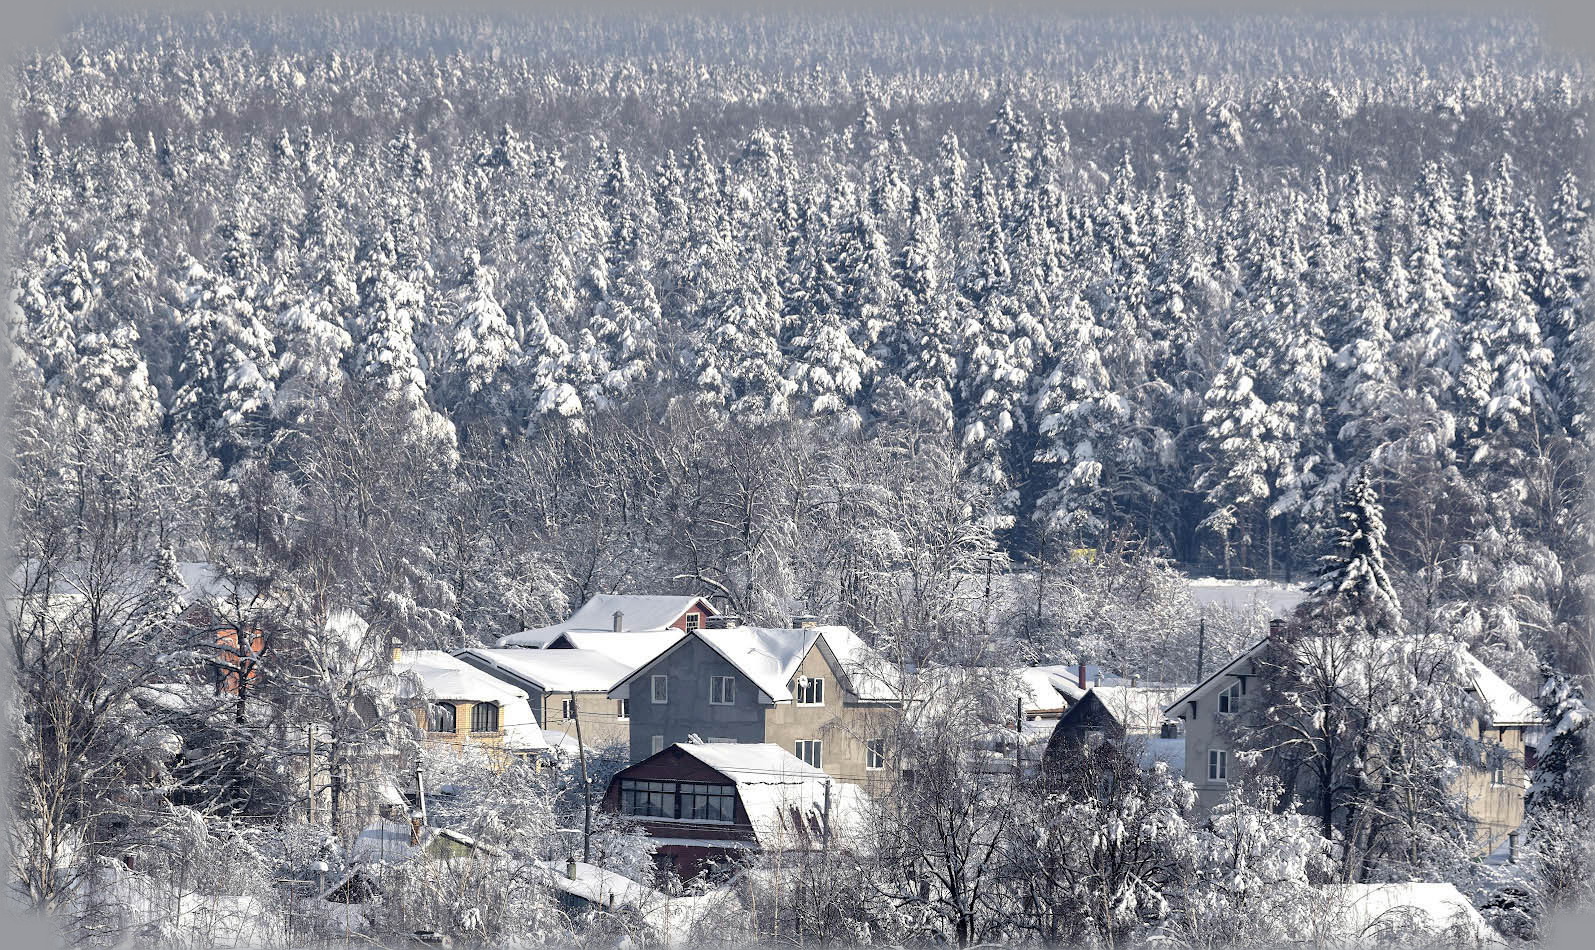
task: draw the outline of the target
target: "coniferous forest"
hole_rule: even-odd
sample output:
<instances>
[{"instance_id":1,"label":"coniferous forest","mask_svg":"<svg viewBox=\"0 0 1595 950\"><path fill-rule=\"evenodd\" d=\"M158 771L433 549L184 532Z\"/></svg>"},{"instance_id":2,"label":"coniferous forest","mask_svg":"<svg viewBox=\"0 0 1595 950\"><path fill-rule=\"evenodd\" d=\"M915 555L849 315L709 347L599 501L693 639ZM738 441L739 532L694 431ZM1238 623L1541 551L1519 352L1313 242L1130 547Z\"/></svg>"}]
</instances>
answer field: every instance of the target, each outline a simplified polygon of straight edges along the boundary
<instances>
[{"instance_id":1,"label":"coniferous forest","mask_svg":"<svg viewBox=\"0 0 1595 950\"><path fill-rule=\"evenodd\" d=\"M1590 75L1529 22L1510 19L1099 19L903 16L577 17L323 16L92 17L17 63L11 165L11 553L23 564L208 562L283 592L306 618L349 604L394 644L454 651L557 620L598 592L698 593L751 622L816 614L907 666L1087 660L1157 680L1195 682L1197 616L1174 592L1179 574L1311 583L1335 547L1346 497L1378 497L1388 583L1408 629L1448 632L1526 696L1573 704L1588 658L1591 281ZM140 731L95 730L86 747L116 749L115 781L211 815L270 817L296 809L269 728L249 732L242 690L186 734L188 773L130 757ZM283 685L274 710L335 702L337 677L309 682L309 648L282 646ZM1209 672L1250 632L1203 627ZM13 644L25 681L49 648ZM878 921L820 933L815 939L862 939ZM173 661L128 648L152 677ZM57 804L51 821L70 826L79 802ZM65 901L44 874L33 898Z\"/></svg>"}]
</instances>

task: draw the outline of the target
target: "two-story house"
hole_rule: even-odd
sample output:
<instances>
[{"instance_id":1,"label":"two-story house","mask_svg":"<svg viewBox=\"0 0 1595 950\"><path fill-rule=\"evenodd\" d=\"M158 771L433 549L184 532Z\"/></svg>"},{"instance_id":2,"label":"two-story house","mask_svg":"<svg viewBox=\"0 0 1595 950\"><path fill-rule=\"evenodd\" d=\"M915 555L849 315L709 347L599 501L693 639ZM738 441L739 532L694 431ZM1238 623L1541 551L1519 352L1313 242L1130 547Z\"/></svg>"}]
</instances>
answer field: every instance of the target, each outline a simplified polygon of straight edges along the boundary
<instances>
[{"instance_id":1,"label":"two-story house","mask_svg":"<svg viewBox=\"0 0 1595 950\"><path fill-rule=\"evenodd\" d=\"M1460 645L1457 653L1469 691L1478 702L1477 736L1483 749L1479 761L1464 769L1457 785L1478 828L1479 843L1492 846L1517 829L1523 819L1523 800L1527 786L1526 769L1532 765L1533 741L1543 721L1537 707ZM1236 769L1236 754L1244 750L1244 734L1232 727L1251 695L1257 694L1266 663L1264 654L1273 637L1284 635L1282 623L1275 622L1271 636L1257 642L1166 706L1165 714L1183 720L1185 736L1184 775L1196 788L1198 809L1204 812L1223 798Z\"/></svg>"},{"instance_id":2,"label":"two-story house","mask_svg":"<svg viewBox=\"0 0 1595 950\"><path fill-rule=\"evenodd\" d=\"M744 627L720 617L715 626L695 630L617 683L608 696L617 702L628 702L632 760L635 764L674 744L697 737L708 743L772 743L837 779L868 785L886 780L890 755L888 743L902 703L897 670L861 641L853 631L843 626Z\"/></svg>"},{"instance_id":3,"label":"two-story house","mask_svg":"<svg viewBox=\"0 0 1595 950\"><path fill-rule=\"evenodd\" d=\"M546 627L525 630L500 638L497 647L544 647L562 645L558 642L567 634L639 634L677 632L686 633L707 625L707 620L718 613L705 599L693 596L600 594L592 597L567 619ZM566 638L562 641L564 646L579 646L576 641Z\"/></svg>"},{"instance_id":4,"label":"two-story house","mask_svg":"<svg viewBox=\"0 0 1595 950\"><path fill-rule=\"evenodd\" d=\"M684 742L672 744L615 774L602 800L604 809L637 819L656 845L655 859L662 870L673 872L685 880L696 876L712 862L734 861L758 851L809 850L822 847L844 847L864 829L869 799L856 784L839 781L774 744Z\"/></svg>"},{"instance_id":5,"label":"two-story house","mask_svg":"<svg viewBox=\"0 0 1595 950\"><path fill-rule=\"evenodd\" d=\"M609 691L639 665L670 646L684 633L673 634L608 634L620 638L647 637L653 641L653 646L638 646L635 663L617 657L615 651L568 648L479 648L457 651L455 658L524 692L530 704L533 716L552 742L564 747L578 740L589 748L630 745L629 703L608 698Z\"/></svg>"}]
</instances>

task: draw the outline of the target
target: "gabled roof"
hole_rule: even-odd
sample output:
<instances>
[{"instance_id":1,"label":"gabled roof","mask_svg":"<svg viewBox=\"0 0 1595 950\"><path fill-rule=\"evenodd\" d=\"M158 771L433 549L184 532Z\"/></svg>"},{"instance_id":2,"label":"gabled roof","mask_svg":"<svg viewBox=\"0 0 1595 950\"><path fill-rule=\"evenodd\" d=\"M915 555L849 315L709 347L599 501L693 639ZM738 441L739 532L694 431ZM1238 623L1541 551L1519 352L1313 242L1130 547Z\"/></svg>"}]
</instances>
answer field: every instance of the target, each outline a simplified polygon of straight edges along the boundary
<instances>
[{"instance_id":1,"label":"gabled roof","mask_svg":"<svg viewBox=\"0 0 1595 950\"><path fill-rule=\"evenodd\" d=\"M667 630L689 610L699 603L712 615L713 607L697 596L600 594L592 597L567 619L559 623L540 628L526 630L501 638L496 645L500 647L544 647L564 632L578 632L641 633ZM616 632L614 628L616 611L621 613L622 630Z\"/></svg>"},{"instance_id":2,"label":"gabled roof","mask_svg":"<svg viewBox=\"0 0 1595 950\"><path fill-rule=\"evenodd\" d=\"M460 662L469 664L480 675L502 683L506 678L511 682L522 681L546 692L607 692L619 681L633 671L634 667L596 650L579 649L533 650L521 648L475 648L460 651L456 655Z\"/></svg>"},{"instance_id":3,"label":"gabled roof","mask_svg":"<svg viewBox=\"0 0 1595 950\"><path fill-rule=\"evenodd\" d=\"M513 749L539 749L548 747L531 709L527 692L501 679L488 674L443 651L406 651L392 664L394 673L400 674L397 694L401 699L419 695L413 687L418 683L424 694L441 701L493 702L501 707L500 724L506 747Z\"/></svg>"},{"instance_id":4,"label":"gabled roof","mask_svg":"<svg viewBox=\"0 0 1595 950\"><path fill-rule=\"evenodd\" d=\"M831 833L845 836L863 829L868 799L859 786L830 779L826 773L809 765L775 744L705 743L686 742L674 746L732 781L757 839L766 846L779 841L816 837L825 817L828 783Z\"/></svg>"},{"instance_id":5,"label":"gabled roof","mask_svg":"<svg viewBox=\"0 0 1595 950\"><path fill-rule=\"evenodd\" d=\"M772 628L739 626L725 629L701 629L687 635L615 684L610 692L626 685L644 668L661 659L695 637L708 646L745 676L772 702L792 701L789 683L810 650L819 644L845 680L844 685L863 701L893 700L897 698L895 671L848 628L840 626L819 626L807 628Z\"/></svg>"},{"instance_id":6,"label":"gabled roof","mask_svg":"<svg viewBox=\"0 0 1595 950\"><path fill-rule=\"evenodd\" d=\"M1483 704L1486 716L1496 726L1525 726L1541 724L1544 720L1537 706L1508 684L1473 655L1465 645L1456 644L1462 674L1469 679L1473 691ZM1259 655L1269 639L1264 637L1243 651L1202 682L1186 691L1163 709L1169 716L1178 716L1178 707L1205 692L1208 686L1231 672L1235 667Z\"/></svg>"},{"instance_id":7,"label":"gabled roof","mask_svg":"<svg viewBox=\"0 0 1595 950\"><path fill-rule=\"evenodd\" d=\"M683 631L672 627L660 631L638 632L603 632L569 631L560 634L547 645L546 649L568 649L585 650L600 653L634 668L643 665L668 649L687 634Z\"/></svg>"}]
</instances>

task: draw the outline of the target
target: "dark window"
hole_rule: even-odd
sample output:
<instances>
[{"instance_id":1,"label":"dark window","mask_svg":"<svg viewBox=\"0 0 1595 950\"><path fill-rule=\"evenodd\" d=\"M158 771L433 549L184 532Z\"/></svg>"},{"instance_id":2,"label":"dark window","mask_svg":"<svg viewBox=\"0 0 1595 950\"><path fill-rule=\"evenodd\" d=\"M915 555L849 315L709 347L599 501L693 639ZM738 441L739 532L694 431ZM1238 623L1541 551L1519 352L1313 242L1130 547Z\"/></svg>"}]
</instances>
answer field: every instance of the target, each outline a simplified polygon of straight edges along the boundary
<instances>
[{"instance_id":1,"label":"dark window","mask_svg":"<svg viewBox=\"0 0 1595 950\"><path fill-rule=\"evenodd\" d=\"M812 739L810 740L798 740L795 744L795 756L809 765L817 769L823 768L822 763L822 740Z\"/></svg>"},{"instance_id":2,"label":"dark window","mask_svg":"<svg viewBox=\"0 0 1595 950\"><path fill-rule=\"evenodd\" d=\"M677 784L673 782L649 781L623 779L621 783L621 813L641 817L677 818L676 803Z\"/></svg>"},{"instance_id":3,"label":"dark window","mask_svg":"<svg viewBox=\"0 0 1595 950\"><path fill-rule=\"evenodd\" d=\"M622 720L629 719L629 699L621 699L617 701L617 718Z\"/></svg>"},{"instance_id":4,"label":"dark window","mask_svg":"<svg viewBox=\"0 0 1595 950\"><path fill-rule=\"evenodd\" d=\"M499 727L499 707L494 703L478 702L472 707L471 724L471 732L482 733L498 732Z\"/></svg>"},{"instance_id":5,"label":"dark window","mask_svg":"<svg viewBox=\"0 0 1595 950\"><path fill-rule=\"evenodd\" d=\"M866 768L870 770L879 770L885 768L885 739L879 738L866 740Z\"/></svg>"},{"instance_id":6,"label":"dark window","mask_svg":"<svg viewBox=\"0 0 1595 950\"><path fill-rule=\"evenodd\" d=\"M681 783L680 788L680 801L679 814L681 818L692 820L729 823L733 821L735 796L733 786L693 783Z\"/></svg>"},{"instance_id":7,"label":"dark window","mask_svg":"<svg viewBox=\"0 0 1595 950\"><path fill-rule=\"evenodd\" d=\"M701 615L696 612L692 612L685 615L685 629L690 632L700 629Z\"/></svg>"},{"instance_id":8,"label":"dark window","mask_svg":"<svg viewBox=\"0 0 1595 950\"><path fill-rule=\"evenodd\" d=\"M730 705L735 703L735 679L731 676L722 676L716 675L710 677L710 703L718 705Z\"/></svg>"},{"instance_id":9,"label":"dark window","mask_svg":"<svg viewBox=\"0 0 1595 950\"><path fill-rule=\"evenodd\" d=\"M456 708L453 703L445 702L430 703L428 709L428 730L432 732L451 733L456 732Z\"/></svg>"},{"instance_id":10,"label":"dark window","mask_svg":"<svg viewBox=\"0 0 1595 950\"><path fill-rule=\"evenodd\" d=\"M816 677L800 677L796 683L796 702L800 705L824 705L824 681Z\"/></svg>"}]
</instances>

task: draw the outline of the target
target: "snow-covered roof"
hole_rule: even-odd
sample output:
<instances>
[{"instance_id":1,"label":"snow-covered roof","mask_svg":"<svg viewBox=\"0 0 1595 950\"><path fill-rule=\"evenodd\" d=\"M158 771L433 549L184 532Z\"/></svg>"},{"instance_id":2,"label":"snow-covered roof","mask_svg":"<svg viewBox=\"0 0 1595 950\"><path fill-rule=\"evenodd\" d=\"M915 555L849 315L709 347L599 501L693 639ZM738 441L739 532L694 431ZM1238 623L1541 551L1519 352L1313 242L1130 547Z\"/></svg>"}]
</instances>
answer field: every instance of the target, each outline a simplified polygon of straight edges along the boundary
<instances>
[{"instance_id":1,"label":"snow-covered roof","mask_svg":"<svg viewBox=\"0 0 1595 950\"><path fill-rule=\"evenodd\" d=\"M792 701L790 685L797 670L812 648L818 645L826 652L843 679L843 685L862 701L891 701L897 698L897 671L846 626L824 625L805 628L772 628L743 626L721 629L700 629L688 635L699 639L742 673L772 702ZM631 675L613 685L617 689L639 671L631 671Z\"/></svg>"},{"instance_id":2,"label":"snow-covered roof","mask_svg":"<svg viewBox=\"0 0 1595 950\"><path fill-rule=\"evenodd\" d=\"M648 662L668 649L685 636L685 632L674 628L658 631L617 633L613 632L568 631L557 636L550 644L552 649L564 649L587 650L603 654L634 669Z\"/></svg>"},{"instance_id":3,"label":"snow-covered roof","mask_svg":"<svg viewBox=\"0 0 1595 950\"><path fill-rule=\"evenodd\" d=\"M1465 646L1458 644L1456 648L1463 675L1469 679L1490 721L1497 726L1521 725L1525 726L1542 724L1544 720L1537 706L1495 674ZM1264 637L1233 658L1201 683L1186 690L1163 707L1169 716L1178 716L1179 706L1202 693L1206 688L1244 662L1259 655L1270 639ZM1385 646L1393 645L1393 640L1380 641Z\"/></svg>"},{"instance_id":4,"label":"snow-covered roof","mask_svg":"<svg viewBox=\"0 0 1595 950\"><path fill-rule=\"evenodd\" d=\"M565 632L617 632L630 633L663 631L669 628L702 599L694 596L598 594L592 597L567 619L559 623L540 628L525 630L501 638L496 645L500 647L543 647ZM621 612L621 630L615 631L615 612ZM704 606L712 613L712 608L704 601Z\"/></svg>"},{"instance_id":5,"label":"snow-covered roof","mask_svg":"<svg viewBox=\"0 0 1595 950\"><path fill-rule=\"evenodd\" d=\"M1191 598L1201 607L1212 606L1224 608L1240 613L1248 613L1260 605L1266 608L1270 617L1285 618L1306 598L1307 592L1304 584L1286 584L1263 580L1236 580L1207 577L1189 579L1187 585Z\"/></svg>"},{"instance_id":6,"label":"snow-covered roof","mask_svg":"<svg viewBox=\"0 0 1595 950\"><path fill-rule=\"evenodd\" d=\"M548 692L606 692L633 671L634 667L597 650L575 649L532 650L513 648L477 648L461 651L457 655L462 663L470 663L484 676L517 678Z\"/></svg>"},{"instance_id":7,"label":"snow-covered roof","mask_svg":"<svg viewBox=\"0 0 1595 950\"><path fill-rule=\"evenodd\" d=\"M830 826L833 837L857 834L866 822L868 798L859 786L833 780L824 772L803 762L785 749L774 744L714 743L679 743L676 747L733 781L756 837L766 846L776 843L790 844L818 839L826 807L826 786L830 786Z\"/></svg>"},{"instance_id":8,"label":"snow-covered roof","mask_svg":"<svg viewBox=\"0 0 1595 950\"><path fill-rule=\"evenodd\" d=\"M1408 882L1404 883L1369 883L1334 885L1325 890L1330 904L1329 913L1313 916L1320 943L1340 947L1360 947L1390 942L1396 937L1404 941L1419 935L1451 935L1471 946L1505 946L1505 941L1493 930L1474 906L1450 883Z\"/></svg>"},{"instance_id":9,"label":"snow-covered roof","mask_svg":"<svg viewBox=\"0 0 1595 950\"><path fill-rule=\"evenodd\" d=\"M409 698L418 695L413 688L418 684L424 694L433 699L497 703L500 707L500 724L506 749L524 750L545 748L546 744L532 711L527 692L501 679L488 674L443 651L420 650L403 652L393 663L393 671L399 676L398 698Z\"/></svg>"},{"instance_id":10,"label":"snow-covered roof","mask_svg":"<svg viewBox=\"0 0 1595 950\"><path fill-rule=\"evenodd\" d=\"M1497 726L1519 725L1524 726L1540 725L1546 721L1537 705L1511 686L1469 651L1464 648L1461 652L1465 671L1470 675L1476 692L1486 709L1490 721Z\"/></svg>"},{"instance_id":11,"label":"snow-covered roof","mask_svg":"<svg viewBox=\"0 0 1595 950\"><path fill-rule=\"evenodd\" d=\"M1180 695L1186 691L1186 687L1096 686L1092 690L1129 733L1155 734L1167 716L1164 710Z\"/></svg>"},{"instance_id":12,"label":"snow-covered roof","mask_svg":"<svg viewBox=\"0 0 1595 950\"><path fill-rule=\"evenodd\" d=\"M616 872L583 862L574 862L574 877L565 861L538 861L546 880L552 888L582 899L592 905L612 910L622 908L635 911L656 939L667 945L675 945L691 936L693 924L709 913L734 900L727 891L721 890L699 895L672 897L656 889L632 880ZM720 846L726 842L716 841L709 844Z\"/></svg>"}]
</instances>

